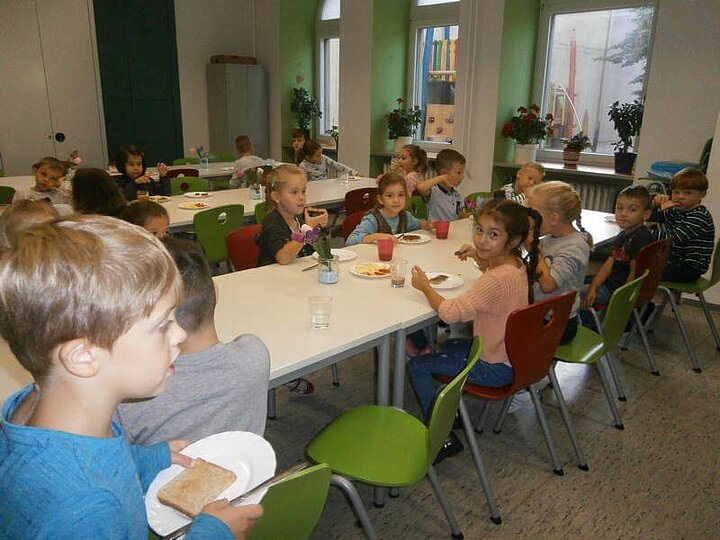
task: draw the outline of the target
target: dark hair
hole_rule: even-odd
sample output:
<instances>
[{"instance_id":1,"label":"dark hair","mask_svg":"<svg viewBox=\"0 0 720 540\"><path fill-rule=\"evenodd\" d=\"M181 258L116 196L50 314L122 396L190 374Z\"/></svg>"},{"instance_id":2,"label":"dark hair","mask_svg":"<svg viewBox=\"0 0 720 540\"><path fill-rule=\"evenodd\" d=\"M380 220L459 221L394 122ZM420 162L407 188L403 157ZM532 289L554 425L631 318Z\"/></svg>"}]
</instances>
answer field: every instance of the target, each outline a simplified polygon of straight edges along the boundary
<instances>
[{"instance_id":1,"label":"dark hair","mask_svg":"<svg viewBox=\"0 0 720 540\"><path fill-rule=\"evenodd\" d=\"M307 141L311 140L310 134L308 130L304 128L295 128L292 132L292 137L293 139L298 138L303 138Z\"/></svg>"},{"instance_id":2,"label":"dark hair","mask_svg":"<svg viewBox=\"0 0 720 540\"><path fill-rule=\"evenodd\" d=\"M162 241L175 262L183 283L183 292L181 300L176 309L176 319L179 325L189 333L195 332L214 318L214 312L216 304L216 294L209 265L200 247L195 243L166 236Z\"/></svg>"},{"instance_id":3,"label":"dark hair","mask_svg":"<svg viewBox=\"0 0 720 540\"><path fill-rule=\"evenodd\" d=\"M435 165L435 169L439 175L442 171L451 169L453 165L457 164L466 165L466 158L459 152L453 149L444 149L437 154Z\"/></svg>"},{"instance_id":4,"label":"dark hair","mask_svg":"<svg viewBox=\"0 0 720 540\"><path fill-rule=\"evenodd\" d=\"M525 263L528 279L528 303L534 303L533 285L537 279L537 268L539 257L539 234L542 217L536 210L525 207L515 201L506 199L501 200L493 199L485 204L476 215L476 222L485 214L501 221L505 226L509 241L516 239L520 240L515 254ZM532 242L526 257L522 259L520 248L525 242L529 234L532 234ZM531 228L530 217L535 221L535 225Z\"/></svg>"},{"instance_id":5,"label":"dark hair","mask_svg":"<svg viewBox=\"0 0 720 540\"><path fill-rule=\"evenodd\" d=\"M61 177L67 175L67 168L65 164L61 161L56 158L51 156L47 156L32 165L32 169L37 169L46 164L50 169L57 171Z\"/></svg>"},{"instance_id":6,"label":"dark hair","mask_svg":"<svg viewBox=\"0 0 720 540\"><path fill-rule=\"evenodd\" d=\"M235 139L235 145L236 149L239 154L244 154L254 151L254 146L249 136L245 135L238 135Z\"/></svg>"},{"instance_id":7,"label":"dark hair","mask_svg":"<svg viewBox=\"0 0 720 540\"><path fill-rule=\"evenodd\" d=\"M145 174L147 166L145 160L144 152L136 145L125 145L120 148L116 157L115 164L116 168L121 174L126 175L126 165L130 156L140 156L142 159L142 172L140 176Z\"/></svg>"},{"instance_id":8,"label":"dark hair","mask_svg":"<svg viewBox=\"0 0 720 540\"><path fill-rule=\"evenodd\" d=\"M707 192L709 185L706 175L699 170L691 168L684 168L678 172L670 179L670 190L679 189L697 190L700 191Z\"/></svg>"},{"instance_id":9,"label":"dark hair","mask_svg":"<svg viewBox=\"0 0 720 540\"><path fill-rule=\"evenodd\" d=\"M380 196L384 193L386 189L393 185L402 185L404 192L405 190L406 199L408 195L407 190L407 185L404 177L397 173L393 172L389 172L382 175L381 176L378 181L378 190L377 195ZM375 208L378 209L380 208L380 203L376 202Z\"/></svg>"},{"instance_id":10,"label":"dark hair","mask_svg":"<svg viewBox=\"0 0 720 540\"><path fill-rule=\"evenodd\" d=\"M641 185L632 185L625 188L618 194L617 198L624 197L636 200L642 204L643 208L647 210L652 210L652 198L646 187Z\"/></svg>"},{"instance_id":11,"label":"dark hair","mask_svg":"<svg viewBox=\"0 0 720 540\"><path fill-rule=\"evenodd\" d=\"M403 146L403 149L407 150L412 160L416 161L418 170L423 175L427 172L428 166L427 155L426 151L418 146L413 144Z\"/></svg>"},{"instance_id":12,"label":"dark hair","mask_svg":"<svg viewBox=\"0 0 720 540\"><path fill-rule=\"evenodd\" d=\"M81 214L94 214L117 217L123 212L127 205L127 201L116 183L105 170L94 168L79 168L72 179L72 204L75 211Z\"/></svg>"},{"instance_id":13,"label":"dark hair","mask_svg":"<svg viewBox=\"0 0 720 540\"><path fill-rule=\"evenodd\" d=\"M296 159L296 163L299 164L303 162L307 157L313 155L317 150L322 149L321 145L315 141L307 140L304 145L297 154Z\"/></svg>"},{"instance_id":14,"label":"dark hair","mask_svg":"<svg viewBox=\"0 0 720 540\"><path fill-rule=\"evenodd\" d=\"M149 219L159 217L170 217L165 207L153 201L142 200L144 201L136 201L128 205L121 214L121 219L144 228Z\"/></svg>"}]
</instances>

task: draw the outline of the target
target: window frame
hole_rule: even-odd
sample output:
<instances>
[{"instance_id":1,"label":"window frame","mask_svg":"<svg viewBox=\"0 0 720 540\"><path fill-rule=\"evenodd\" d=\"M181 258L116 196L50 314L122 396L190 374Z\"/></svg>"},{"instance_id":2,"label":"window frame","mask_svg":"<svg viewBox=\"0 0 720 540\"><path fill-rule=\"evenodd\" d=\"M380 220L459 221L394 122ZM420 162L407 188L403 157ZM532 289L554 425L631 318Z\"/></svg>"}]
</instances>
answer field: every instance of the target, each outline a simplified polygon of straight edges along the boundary
<instances>
[{"instance_id":1,"label":"window frame","mask_svg":"<svg viewBox=\"0 0 720 540\"><path fill-rule=\"evenodd\" d=\"M541 6L538 24L538 35L535 53L535 68L533 80L532 102L539 104L542 114L546 112L544 96L544 92L548 67L551 27L552 18L556 15L563 14L633 8L648 6L653 6L653 17L648 56L645 75L642 88L642 95L644 100L647 90L648 76L650 72L658 12L658 0L597 0L590 5L584 0L544 0ZM608 167L614 167L614 155L582 151L580 155L580 164ZM553 162L563 162L563 150L547 149L540 147L537 152L538 161Z\"/></svg>"},{"instance_id":2,"label":"window frame","mask_svg":"<svg viewBox=\"0 0 720 540\"><path fill-rule=\"evenodd\" d=\"M325 126L325 106L327 98L327 90L325 82L325 66L326 60L324 56L325 46L325 40L335 38L340 39L340 19L321 20L325 0L318 3L318 9L316 18L315 33L315 95L318 97L320 108L323 112L323 118L315 119L313 128L314 127L316 135L315 139L324 144L329 144L334 145L334 140L324 132L332 126Z\"/></svg>"}]
</instances>

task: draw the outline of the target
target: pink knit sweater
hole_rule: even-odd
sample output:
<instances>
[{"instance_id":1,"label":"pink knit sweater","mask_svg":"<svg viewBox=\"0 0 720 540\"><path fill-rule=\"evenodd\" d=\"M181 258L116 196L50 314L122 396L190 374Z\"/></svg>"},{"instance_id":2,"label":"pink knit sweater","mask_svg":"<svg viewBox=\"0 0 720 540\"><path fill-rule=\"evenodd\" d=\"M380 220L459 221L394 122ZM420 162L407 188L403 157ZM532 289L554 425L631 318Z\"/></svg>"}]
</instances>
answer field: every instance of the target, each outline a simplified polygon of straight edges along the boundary
<instances>
[{"instance_id":1,"label":"pink knit sweater","mask_svg":"<svg viewBox=\"0 0 720 540\"><path fill-rule=\"evenodd\" d=\"M473 320L473 334L483 336L483 350L481 358L488 363L509 363L505 347L505 327L508 316L513 311L528 304L528 285L526 268L519 260L487 270L477 281L471 289L457 298L444 300L437 311L441 319L449 323Z\"/></svg>"}]
</instances>

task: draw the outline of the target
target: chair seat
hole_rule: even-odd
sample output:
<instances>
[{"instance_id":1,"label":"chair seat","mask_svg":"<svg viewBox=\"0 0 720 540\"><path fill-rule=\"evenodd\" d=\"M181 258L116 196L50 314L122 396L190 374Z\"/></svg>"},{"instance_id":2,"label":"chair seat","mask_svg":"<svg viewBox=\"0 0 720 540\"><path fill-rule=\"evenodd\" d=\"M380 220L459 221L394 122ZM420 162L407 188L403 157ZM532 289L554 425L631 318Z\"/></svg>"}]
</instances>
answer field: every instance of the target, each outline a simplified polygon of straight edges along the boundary
<instances>
[{"instance_id":1,"label":"chair seat","mask_svg":"<svg viewBox=\"0 0 720 540\"><path fill-rule=\"evenodd\" d=\"M666 287L666 288L684 293L695 294L703 292L712 286L712 283L704 277L702 277L692 282L676 282L662 281L659 283L659 287Z\"/></svg>"},{"instance_id":2,"label":"chair seat","mask_svg":"<svg viewBox=\"0 0 720 540\"><path fill-rule=\"evenodd\" d=\"M604 354L605 350L602 337L595 332L583 326L578 326L578 332L574 339L569 343L559 346L555 353L555 358L566 362L590 364L594 363Z\"/></svg>"},{"instance_id":3,"label":"chair seat","mask_svg":"<svg viewBox=\"0 0 720 540\"><path fill-rule=\"evenodd\" d=\"M521 389L517 388L514 388L512 384L497 388L480 386L467 382L466 381L463 391L467 394L477 398L496 401L499 400L503 400L517 393ZM447 383L452 380L452 377L438 374L433 374L433 377L442 382Z\"/></svg>"},{"instance_id":4,"label":"chair seat","mask_svg":"<svg viewBox=\"0 0 720 540\"><path fill-rule=\"evenodd\" d=\"M427 427L416 418L402 410L395 408L369 405L357 407L341 415L316 436L306 449L307 455L315 462L328 464L334 473L374 485L385 487L401 487L411 485L422 479L427 471Z\"/></svg>"}]
</instances>

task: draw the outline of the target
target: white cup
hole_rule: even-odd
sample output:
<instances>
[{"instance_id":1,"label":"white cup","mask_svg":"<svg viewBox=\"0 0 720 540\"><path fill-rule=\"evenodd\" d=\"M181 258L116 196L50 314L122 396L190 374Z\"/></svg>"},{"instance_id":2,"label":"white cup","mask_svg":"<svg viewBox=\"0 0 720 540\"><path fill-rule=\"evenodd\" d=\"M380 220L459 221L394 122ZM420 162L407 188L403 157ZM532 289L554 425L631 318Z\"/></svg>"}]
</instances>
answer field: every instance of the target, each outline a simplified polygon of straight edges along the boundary
<instances>
[{"instance_id":1,"label":"white cup","mask_svg":"<svg viewBox=\"0 0 720 540\"><path fill-rule=\"evenodd\" d=\"M309 297L309 307L311 318L311 324L313 328L328 328L330 321L330 317L332 306L332 297L325 295L314 295Z\"/></svg>"},{"instance_id":2,"label":"white cup","mask_svg":"<svg viewBox=\"0 0 720 540\"><path fill-rule=\"evenodd\" d=\"M404 287L405 283L407 268L407 260L397 258L392 260L391 265L391 287L396 288Z\"/></svg>"}]
</instances>

